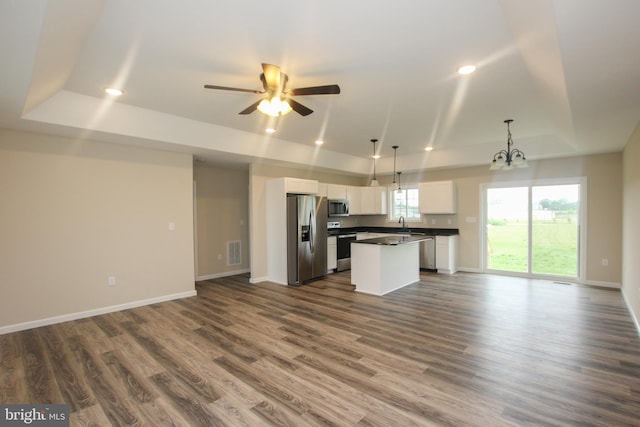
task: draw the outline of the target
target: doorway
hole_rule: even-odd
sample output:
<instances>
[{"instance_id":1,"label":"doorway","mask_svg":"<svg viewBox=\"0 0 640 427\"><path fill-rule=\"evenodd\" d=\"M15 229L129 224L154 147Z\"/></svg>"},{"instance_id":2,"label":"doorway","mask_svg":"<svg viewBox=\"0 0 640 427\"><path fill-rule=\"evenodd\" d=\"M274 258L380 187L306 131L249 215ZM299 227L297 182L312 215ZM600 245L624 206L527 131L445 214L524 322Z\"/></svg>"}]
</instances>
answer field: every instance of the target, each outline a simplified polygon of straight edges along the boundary
<instances>
[{"instance_id":1,"label":"doorway","mask_svg":"<svg viewBox=\"0 0 640 427\"><path fill-rule=\"evenodd\" d=\"M584 193L586 185L583 178L548 181L531 184L521 185L491 183L483 187L484 217L484 270L488 272L529 276L558 277L578 279L582 277L583 232L584 214Z\"/></svg>"}]
</instances>

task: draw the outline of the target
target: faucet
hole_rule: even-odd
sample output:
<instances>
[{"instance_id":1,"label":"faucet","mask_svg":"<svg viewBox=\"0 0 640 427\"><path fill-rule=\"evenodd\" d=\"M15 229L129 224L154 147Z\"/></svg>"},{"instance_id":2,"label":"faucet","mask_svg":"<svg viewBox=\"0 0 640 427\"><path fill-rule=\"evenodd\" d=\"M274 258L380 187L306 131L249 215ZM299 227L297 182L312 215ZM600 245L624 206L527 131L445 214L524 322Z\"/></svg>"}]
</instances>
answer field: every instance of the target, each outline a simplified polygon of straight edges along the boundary
<instances>
[{"instance_id":1,"label":"faucet","mask_svg":"<svg viewBox=\"0 0 640 427\"><path fill-rule=\"evenodd\" d=\"M398 223L402 223L402 231L405 232L406 228L405 220L404 216L400 216Z\"/></svg>"}]
</instances>

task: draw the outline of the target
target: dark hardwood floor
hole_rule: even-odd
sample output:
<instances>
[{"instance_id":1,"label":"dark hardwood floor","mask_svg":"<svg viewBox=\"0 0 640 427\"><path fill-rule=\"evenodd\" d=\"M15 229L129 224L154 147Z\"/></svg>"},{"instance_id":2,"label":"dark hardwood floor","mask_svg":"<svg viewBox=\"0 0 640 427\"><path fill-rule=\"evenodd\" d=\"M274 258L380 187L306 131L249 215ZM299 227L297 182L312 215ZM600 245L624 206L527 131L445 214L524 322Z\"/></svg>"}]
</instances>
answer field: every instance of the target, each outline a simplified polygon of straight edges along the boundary
<instances>
[{"instance_id":1,"label":"dark hardwood floor","mask_svg":"<svg viewBox=\"0 0 640 427\"><path fill-rule=\"evenodd\" d=\"M72 425L149 425L153 426L274 425L404 426L419 425L486 426L552 425L609 426L640 426L640 341L619 291L541 281L463 273L452 275L422 274L422 281L380 298L354 292L347 271L298 288L269 284L250 285L245 275L197 283L198 296L0 336L0 403L69 403Z\"/></svg>"}]
</instances>

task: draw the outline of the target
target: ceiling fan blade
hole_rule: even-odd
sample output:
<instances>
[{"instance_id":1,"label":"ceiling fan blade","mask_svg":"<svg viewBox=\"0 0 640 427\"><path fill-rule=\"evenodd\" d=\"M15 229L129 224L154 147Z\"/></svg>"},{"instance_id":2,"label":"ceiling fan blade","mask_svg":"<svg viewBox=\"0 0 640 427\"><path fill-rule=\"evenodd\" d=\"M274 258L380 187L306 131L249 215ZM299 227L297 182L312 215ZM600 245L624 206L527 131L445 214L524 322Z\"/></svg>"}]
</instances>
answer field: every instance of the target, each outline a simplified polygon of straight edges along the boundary
<instances>
[{"instance_id":1,"label":"ceiling fan blade","mask_svg":"<svg viewBox=\"0 0 640 427\"><path fill-rule=\"evenodd\" d=\"M291 96L304 95L309 95L332 94L340 94L340 87L335 84L333 85L328 85L311 87L292 89L287 91L287 95Z\"/></svg>"},{"instance_id":2,"label":"ceiling fan blade","mask_svg":"<svg viewBox=\"0 0 640 427\"><path fill-rule=\"evenodd\" d=\"M238 113L241 115L245 115L249 114L253 112L257 109L257 107L262 100L259 100L240 112Z\"/></svg>"},{"instance_id":3,"label":"ceiling fan blade","mask_svg":"<svg viewBox=\"0 0 640 427\"><path fill-rule=\"evenodd\" d=\"M263 91L248 89L237 88L221 86L211 85L204 85L204 88L209 89L225 90L232 91L244 92L260 94L264 94L266 92L264 91Z\"/></svg>"},{"instance_id":4,"label":"ceiling fan blade","mask_svg":"<svg viewBox=\"0 0 640 427\"><path fill-rule=\"evenodd\" d=\"M265 91L274 90L280 86L281 82L281 74L280 69L278 66L262 63L263 71L263 75L260 77L264 76L263 83L265 87Z\"/></svg>"},{"instance_id":5,"label":"ceiling fan blade","mask_svg":"<svg viewBox=\"0 0 640 427\"><path fill-rule=\"evenodd\" d=\"M293 110L303 116L306 116L312 113L314 111L292 99L287 99L288 104L289 103Z\"/></svg>"}]
</instances>

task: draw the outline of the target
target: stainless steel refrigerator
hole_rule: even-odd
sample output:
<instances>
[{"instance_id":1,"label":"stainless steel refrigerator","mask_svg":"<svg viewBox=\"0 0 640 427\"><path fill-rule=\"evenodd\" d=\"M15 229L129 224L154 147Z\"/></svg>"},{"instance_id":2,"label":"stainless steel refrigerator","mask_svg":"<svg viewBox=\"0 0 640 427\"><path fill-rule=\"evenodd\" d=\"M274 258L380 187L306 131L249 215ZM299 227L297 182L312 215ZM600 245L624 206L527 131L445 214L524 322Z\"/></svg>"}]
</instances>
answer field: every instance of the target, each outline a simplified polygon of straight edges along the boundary
<instances>
[{"instance_id":1,"label":"stainless steel refrigerator","mask_svg":"<svg viewBox=\"0 0 640 427\"><path fill-rule=\"evenodd\" d=\"M307 195L292 195L287 195L287 257L288 279L289 285L300 285L311 280L325 276L327 272L327 219L328 213L327 209L326 198Z\"/></svg>"}]
</instances>

